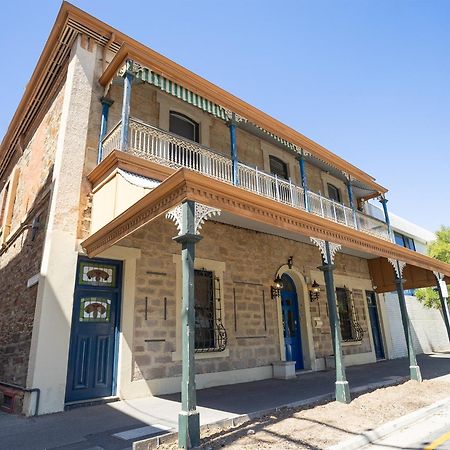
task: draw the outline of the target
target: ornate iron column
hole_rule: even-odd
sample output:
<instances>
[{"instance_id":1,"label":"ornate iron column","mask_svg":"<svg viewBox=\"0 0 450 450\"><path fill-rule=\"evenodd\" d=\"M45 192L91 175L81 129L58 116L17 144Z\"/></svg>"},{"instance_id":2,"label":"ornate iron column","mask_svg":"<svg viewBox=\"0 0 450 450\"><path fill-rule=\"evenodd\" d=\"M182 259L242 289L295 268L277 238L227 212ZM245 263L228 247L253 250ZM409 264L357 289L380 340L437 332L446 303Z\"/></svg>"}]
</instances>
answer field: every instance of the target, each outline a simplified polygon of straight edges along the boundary
<instances>
[{"instance_id":1,"label":"ornate iron column","mask_svg":"<svg viewBox=\"0 0 450 450\"><path fill-rule=\"evenodd\" d=\"M334 262L335 253L341 248L341 245L315 238L311 238L312 242L318 246L321 252L323 264L319 268L324 274L330 323L335 361L336 374L335 391L336 401L348 404L351 400L348 381L346 379L345 365L343 361L342 348L341 342L342 340L340 325L340 321L338 313L334 283L333 271L335 267Z\"/></svg>"},{"instance_id":2,"label":"ornate iron column","mask_svg":"<svg viewBox=\"0 0 450 450\"><path fill-rule=\"evenodd\" d=\"M179 231L178 235L173 239L182 245L182 301L181 316L182 338L182 373L181 394L182 406L178 422L179 433L178 442L180 448L189 449L200 445L200 427L199 414L196 408L195 363L195 291L194 276L195 244L202 238L199 234L199 230L206 219L213 215L219 214L220 210L187 200L167 213L166 217L174 221Z\"/></svg>"},{"instance_id":3,"label":"ornate iron column","mask_svg":"<svg viewBox=\"0 0 450 450\"><path fill-rule=\"evenodd\" d=\"M353 217L355 228L358 229L358 225L356 211L356 206L354 201L353 188L352 180L350 176L349 175L347 182L347 187L349 198L350 207L352 208L353 213Z\"/></svg>"},{"instance_id":4,"label":"ornate iron column","mask_svg":"<svg viewBox=\"0 0 450 450\"><path fill-rule=\"evenodd\" d=\"M444 275L438 272L434 271L433 272L437 280L437 291L439 295L444 322L446 327L448 336L450 342L450 318L448 306L448 291L447 286L444 280Z\"/></svg>"},{"instance_id":5,"label":"ornate iron column","mask_svg":"<svg viewBox=\"0 0 450 450\"><path fill-rule=\"evenodd\" d=\"M411 326L407 310L403 285L404 281L402 277L404 268L407 263L390 258L388 260L394 268L395 280L399 302L405 336L408 351L410 374L411 380L415 380L421 382L422 380L420 368L417 363L413 342L411 330Z\"/></svg>"},{"instance_id":6,"label":"ornate iron column","mask_svg":"<svg viewBox=\"0 0 450 450\"><path fill-rule=\"evenodd\" d=\"M308 191L307 176L305 168L304 157L304 153L302 148L300 155L297 158L299 162L301 181L303 190L304 198L305 210L310 211L308 196Z\"/></svg>"},{"instance_id":7,"label":"ornate iron column","mask_svg":"<svg viewBox=\"0 0 450 450\"><path fill-rule=\"evenodd\" d=\"M237 146L236 141L236 117L235 113L231 113L231 117L228 125L230 133L230 146L232 165L232 180L234 185L239 185L238 166Z\"/></svg>"},{"instance_id":8,"label":"ornate iron column","mask_svg":"<svg viewBox=\"0 0 450 450\"><path fill-rule=\"evenodd\" d=\"M98 150L98 158L97 162L98 164L102 161L103 157L103 142L102 142L105 137L107 133L107 125L109 110L110 106L113 104L113 100L109 99L103 96L100 100L102 105L102 112L100 130Z\"/></svg>"},{"instance_id":9,"label":"ornate iron column","mask_svg":"<svg viewBox=\"0 0 450 450\"><path fill-rule=\"evenodd\" d=\"M378 199L379 201L382 205L386 223L388 228L388 232L392 242L395 242L393 234L389 216L387 205L388 200L386 199L384 195L381 195Z\"/></svg>"},{"instance_id":10,"label":"ornate iron column","mask_svg":"<svg viewBox=\"0 0 450 450\"><path fill-rule=\"evenodd\" d=\"M133 70L133 61L127 60L123 69L123 97L121 117L120 149L123 151L128 151L129 122L130 117L131 95L132 85L134 77Z\"/></svg>"}]
</instances>

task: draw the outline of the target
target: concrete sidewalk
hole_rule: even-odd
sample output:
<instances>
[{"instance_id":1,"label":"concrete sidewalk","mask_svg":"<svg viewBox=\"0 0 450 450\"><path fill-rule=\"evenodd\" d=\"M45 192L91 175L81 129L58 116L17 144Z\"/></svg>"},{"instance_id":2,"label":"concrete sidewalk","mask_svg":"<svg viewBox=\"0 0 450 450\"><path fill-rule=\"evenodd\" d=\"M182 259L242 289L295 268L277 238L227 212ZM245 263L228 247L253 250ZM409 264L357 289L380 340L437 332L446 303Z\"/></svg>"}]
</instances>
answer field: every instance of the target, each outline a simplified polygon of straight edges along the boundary
<instances>
[{"instance_id":1,"label":"concrete sidewalk","mask_svg":"<svg viewBox=\"0 0 450 450\"><path fill-rule=\"evenodd\" d=\"M179 394L166 396L145 398L74 409L66 412L33 418L27 418L0 414L0 450L6 450L64 450L119 450L130 449L134 441L175 430L179 408ZM198 391L198 403L202 425L221 420L306 400L311 398L334 393L334 371L304 373L292 380L268 380L206 389ZM407 360L403 358L366 365L347 368L348 379L352 389L364 389L368 386L380 383L390 384L408 375L409 369ZM430 355L420 355L418 359L424 379L436 378L450 373L450 352Z\"/></svg>"}]
</instances>

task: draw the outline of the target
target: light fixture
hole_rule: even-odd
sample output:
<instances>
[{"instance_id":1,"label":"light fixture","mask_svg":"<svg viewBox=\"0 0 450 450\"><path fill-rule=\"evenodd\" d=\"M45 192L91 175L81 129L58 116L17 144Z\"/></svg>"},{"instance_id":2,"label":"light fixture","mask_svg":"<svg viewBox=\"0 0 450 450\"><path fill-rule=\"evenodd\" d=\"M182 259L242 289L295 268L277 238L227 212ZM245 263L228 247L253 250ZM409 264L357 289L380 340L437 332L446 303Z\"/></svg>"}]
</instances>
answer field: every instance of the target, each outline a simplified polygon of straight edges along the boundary
<instances>
[{"instance_id":1,"label":"light fixture","mask_svg":"<svg viewBox=\"0 0 450 450\"><path fill-rule=\"evenodd\" d=\"M279 275L277 275L273 283L275 284L272 286L271 287L271 295L272 299L276 300L280 295L281 290L283 287L283 283Z\"/></svg>"},{"instance_id":2,"label":"light fixture","mask_svg":"<svg viewBox=\"0 0 450 450\"><path fill-rule=\"evenodd\" d=\"M320 293L320 286L315 279L310 288L310 301L313 302L319 299Z\"/></svg>"},{"instance_id":3,"label":"light fixture","mask_svg":"<svg viewBox=\"0 0 450 450\"><path fill-rule=\"evenodd\" d=\"M289 256L287 264L289 269L292 269L293 265L293 256Z\"/></svg>"}]
</instances>

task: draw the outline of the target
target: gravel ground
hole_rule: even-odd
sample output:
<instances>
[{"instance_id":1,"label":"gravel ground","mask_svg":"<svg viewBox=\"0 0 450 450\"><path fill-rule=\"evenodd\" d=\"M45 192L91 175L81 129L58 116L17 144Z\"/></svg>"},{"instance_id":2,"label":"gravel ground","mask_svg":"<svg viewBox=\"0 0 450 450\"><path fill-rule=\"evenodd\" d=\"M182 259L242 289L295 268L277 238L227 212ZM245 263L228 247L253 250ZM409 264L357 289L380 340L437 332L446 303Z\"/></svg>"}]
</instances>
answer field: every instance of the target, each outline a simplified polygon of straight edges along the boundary
<instances>
[{"instance_id":1,"label":"gravel ground","mask_svg":"<svg viewBox=\"0 0 450 450\"><path fill-rule=\"evenodd\" d=\"M425 381L420 384L411 380L399 385L380 389L357 397L348 405L335 402L317 406L309 409L283 409L278 412L227 430L206 432L202 436L202 449L213 449L224 448L236 450L241 449L301 449L320 450L349 438L356 434L373 429L382 424L450 396L450 379ZM175 449L176 445L163 445L161 449Z\"/></svg>"}]
</instances>

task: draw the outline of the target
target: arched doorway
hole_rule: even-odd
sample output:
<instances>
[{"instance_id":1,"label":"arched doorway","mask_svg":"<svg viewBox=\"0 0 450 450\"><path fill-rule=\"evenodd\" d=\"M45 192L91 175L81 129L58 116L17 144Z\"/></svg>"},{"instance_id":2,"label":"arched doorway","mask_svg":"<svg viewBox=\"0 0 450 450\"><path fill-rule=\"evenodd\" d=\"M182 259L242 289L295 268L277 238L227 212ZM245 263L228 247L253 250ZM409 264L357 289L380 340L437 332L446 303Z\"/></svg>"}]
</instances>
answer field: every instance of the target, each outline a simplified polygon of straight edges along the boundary
<instances>
[{"instance_id":1,"label":"arched doorway","mask_svg":"<svg viewBox=\"0 0 450 450\"><path fill-rule=\"evenodd\" d=\"M283 332L286 358L287 361L296 361L295 367L297 371L304 368L303 356L301 340L301 334L299 310L297 293L295 285L292 279L288 274L284 273L281 278L283 285L281 292L281 304L283 328Z\"/></svg>"}]
</instances>

